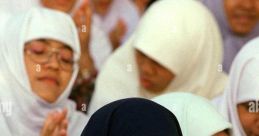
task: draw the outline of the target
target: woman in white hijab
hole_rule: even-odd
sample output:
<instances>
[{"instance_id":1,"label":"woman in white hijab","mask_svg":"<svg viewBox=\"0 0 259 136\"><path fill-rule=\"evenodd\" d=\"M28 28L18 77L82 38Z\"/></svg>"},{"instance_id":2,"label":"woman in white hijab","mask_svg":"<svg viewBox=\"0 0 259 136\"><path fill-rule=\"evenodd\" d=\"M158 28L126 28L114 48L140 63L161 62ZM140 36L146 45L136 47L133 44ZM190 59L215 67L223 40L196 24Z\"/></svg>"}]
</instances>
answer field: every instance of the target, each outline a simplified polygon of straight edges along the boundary
<instances>
[{"instance_id":1,"label":"woman in white hijab","mask_svg":"<svg viewBox=\"0 0 259 136\"><path fill-rule=\"evenodd\" d=\"M218 71L218 67L221 63L222 55L222 44L218 28L212 16L204 6L199 1L181 1L163 0L155 3L149 8L143 17L137 29L131 38L127 41L125 45L117 51L110 57L99 76L97 80L97 86L89 106L91 114L104 105L118 99L132 97L143 97L148 99L161 94L174 91L183 90L188 90L192 93L200 95L209 98L219 95L223 90L226 78L224 74Z\"/></svg>"},{"instance_id":2,"label":"woman in white hijab","mask_svg":"<svg viewBox=\"0 0 259 136\"><path fill-rule=\"evenodd\" d=\"M210 103L210 102L202 97L191 94L189 93L175 92L156 97L152 100L157 103L163 106L169 110L175 115L179 122L183 135L184 136L227 136L227 134L224 135L224 131L230 128L231 126L216 110Z\"/></svg>"},{"instance_id":3,"label":"woman in white hijab","mask_svg":"<svg viewBox=\"0 0 259 136\"><path fill-rule=\"evenodd\" d=\"M66 0L65 2L56 0L18 0L20 1L12 0L1 0L0 3L0 9L14 14L31 9L33 7L42 7L42 6L53 9L65 12L70 14L73 16L86 0ZM112 46L109 40L109 37L107 37L105 32L102 29L99 24L101 23L97 16L93 14L92 18L92 22L90 27L88 26L87 25L85 30L91 29L90 32L89 51L90 55L93 60L94 66L98 71L102 68L103 64L112 51ZM83 45L81 46L87 47L87 45ZM81 28L81 25L77 27Z\"/></svg>"},{"instance_id":4,"label":"woman in white hijab","mask_svg":"<svg viewBox=\"0 0 259 136\"><path fill-rule=\"evenodd\" d=\"M1 135L8 136L40 136L52 136L53 133L56 133L74 136L79 135L83 129L86 122L88 120L86 116L76 111L74 103L68 99L73 84L78 72L78 67L77 63L80 56L80 46L76 28L71 18L67 15L61 12L38 8L39 9L33 9L25 13L12 17L7 21L5 29L1 31L0 39L0 89L0 104L10 102L12 105L10 114L0 114L1 126L0 124Z\"/></svg>"},{"instance_id":5,"label":"woman in white hijab","mask_svg":"<svg viewBox=\"0 0 259 136\"><path fill-rule=\"evenodd\" d=\"M87 0L53 0L21 0L17 1L1 0L5 9L9 13L17 13L28 10L33 7L41 7L43 6L48 8L57 10L68 13L73 17L77 27L78 27L78 31L80 39L81 49L81 58L80 63L79 74L77 79L74 85L70 98L77 102L77 109L86 112L86 108L82 108L82 104L85 105L84 107L88 106L93 90L94 85L97 73L101 70L104 63L111 53L112 51L112 47L108 37L107 37L103 30L99 27L99 23L96 15L92 15L89 3ZM1 17L1 23L3 20Z\"/></svg>"},{"instance_id":6,"label":"woman in white hijab","mask_svg":"<svg viewBox=\"0 0 259 136\"><path fill-rule=\"evenodd\" d=\"M230 132L231 136L255 136L259 135L259 118L258 109L259 91L258 93L259 86L258 84L259 80L258 76L259 72L259 37L246 44L238 54L234 60L230 72L230 80L222 97L217 99L216 104L219 112L223 114L225 118L233 124L233 128Z\"/></svg>"}]
</instances>

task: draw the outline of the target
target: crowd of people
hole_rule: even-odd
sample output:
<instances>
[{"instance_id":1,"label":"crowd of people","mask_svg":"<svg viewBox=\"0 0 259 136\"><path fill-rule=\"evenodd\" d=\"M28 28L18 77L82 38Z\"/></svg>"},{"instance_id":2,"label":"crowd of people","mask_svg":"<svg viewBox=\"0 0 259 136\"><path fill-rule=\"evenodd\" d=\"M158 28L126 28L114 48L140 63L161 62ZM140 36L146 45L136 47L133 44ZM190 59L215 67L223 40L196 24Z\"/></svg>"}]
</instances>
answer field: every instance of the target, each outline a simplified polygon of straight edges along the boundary
<instances>
[{"instance_id":1,"label":"crowd of people","mask_svg":"<svg viewBox=\"0 0 259 136\"><path fill-rule=\"evenodd\" d=\"M0 125L1 135L8 136L150 136L259 136L259 67L259 0L253 0L93 0L0 0L0 114ZM3 112L8 107L11 112Z\"/></svg>"}]
</instances>

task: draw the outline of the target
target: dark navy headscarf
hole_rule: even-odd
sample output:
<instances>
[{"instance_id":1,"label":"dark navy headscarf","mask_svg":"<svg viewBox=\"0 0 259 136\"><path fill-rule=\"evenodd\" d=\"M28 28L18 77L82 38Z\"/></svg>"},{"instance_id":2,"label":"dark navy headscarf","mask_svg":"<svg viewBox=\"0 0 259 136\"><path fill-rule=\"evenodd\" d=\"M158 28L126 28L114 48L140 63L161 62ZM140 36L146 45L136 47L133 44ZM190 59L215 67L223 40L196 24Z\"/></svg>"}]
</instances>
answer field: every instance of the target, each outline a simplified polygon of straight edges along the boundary
<instances>
[{"instance_id":1,"label":"dark navy headscarf","mask_svg":"<svg viewBox=\"0 0 259 136\"><path fill-rule=\"evenodd\" d=\"M138 98L130 98L116 101L109 104L103 107L93 114L81 135L82 136L182 136L182 134L179 123L173 113L170 112L170 111L158 104L149 100Z\"/></svg>"}]
</instances>

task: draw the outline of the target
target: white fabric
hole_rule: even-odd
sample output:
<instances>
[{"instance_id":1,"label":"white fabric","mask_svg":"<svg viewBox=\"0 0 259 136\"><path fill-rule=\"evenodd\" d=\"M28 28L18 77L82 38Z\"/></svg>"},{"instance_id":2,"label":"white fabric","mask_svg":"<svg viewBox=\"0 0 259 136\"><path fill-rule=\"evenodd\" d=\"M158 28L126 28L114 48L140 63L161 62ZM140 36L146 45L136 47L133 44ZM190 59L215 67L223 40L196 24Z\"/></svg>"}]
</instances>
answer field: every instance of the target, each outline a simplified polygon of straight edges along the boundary
<instances>
[{"instance_id":1,"label":"white fabric","mask_svg":"<svg viewBox=\"0 0 259 136\"><path fill-rule=\"evenodd\" d=\"M258 74L259 72L259 38L256 38L244 46L238 54L234 60L231 68L229 78L230 76L229 82L224 93L222 97L218 98L218 99L215 103L219 111L219 112L223 114L225 118L233 124L233 128L231 131L231 136L246 136L239 119L237 109L237 104L250 101L258 101L259 99L259 92L258 94L259 84L258 86L259 78Z\"/></svg>"},{"instance_id":2,"label":"white fabric","mask_svg":"<svg viewBox=\"0 0 259 136\"><path fill-rule=\"evenodd\" d=\"M39 6L39 0L17 0L19 1L15 0L0 0L0 9L8 11L8 12L16 14L17 13L22 12L26 10L27 10L33 6Z\"/></svg>"},{"instance_id":3,"label":"white fabric","mask_svg":"<svg viewBox=\"0 0 259 136\"><path fill-rule=\"evenodd\" d=\"M125 42L131 35L134 31L139 21L140 17L137 9L131 0L112 0L111 6L107 14L103 17L97 14L95 14L98 18L100 20L100 24L99 24L103 31L104 30L106 33L108 38L109 33L113 30L113 29L117 23L118 20L121 19L126 23L127 30L126 33L121 42Z\"/></svg>"},{"instance_id":4,"label":"white fabric","mask_svg":"<svg viewBox=\"0 0 259 136\"><path fill-rule=\"evenodd\" d=\"M225 120L216 110L210 102L202 97L198 96L188 93L181 93L177 92L176 94L175 92L156 97L152 100L157 103L163 106L172 112L176 117L180 125L183 135L184 136L211 136L222 131L231 127L230 123Z\"/></svg>"},{"instance_id":5,"label":"white fabric","mask_svg":"<svg viewBox=\"0 0 259 136\"><path fill-rule=\"evenodd\" d=\"M102 106L112 101L123 98L132 97L138 97L151 98L157 95L140 88L138 76L138 71L135 60L134 49L137 48L151 58L172 72L176 75L175 79L170 84L162 93L164 93L181 90L188 90L193 93L210 98L219 95L223 90L226 78L224 74L218 71L218 66L221 62L222 56L222 44L218 28L211 14L198 1L179 1L163 0L156 3L148 9L132 37L108 59L97 80L96 89L90 103L90 113L94 112Z\"/></svg>"},{"instance_id":6,"label":"white fabric","mask_svg":"<svg viewBox=\"0 0 259 136\"><path fill-rule=\"evenodd\" d=\"M94 62L96 68L100 71L102 68L107 59L112 53L112 46L109 39L103 30L102 31L100 27L98 27L99 21L95 15L93 15L92 18L92 25L90 38L90 42L89 44L91 56Z\"/></svg>"},{"instance_id":7,"label":"white fabric","mask_svg":"<svg viewBox=\"0 0 259 136\"><path fill-rule=\"evenodd\" d=\"M90 50L90 53L94 62L95 66L98 69L96 70L101 70L102 67L107 58L109 57L112 52L112 46L109 39L104 31L100 25L100 21L96 15L94 14L93 13L92 20L91 33L89 46ZM21 12L26 11L32 8L33 7L41 7L41 5L40 0L18 0L20 1L14 0L0 0L0 10L1 8L3 12L4 11L15 14ZM83 1L82 0L78 0L78 1L73 9L71 14L78 8L79 8ZM1 9L0 11L1 13Z\"/></svg>"},{"instance_id":8,"label":"white fabric","mask_svg":"<svg viewBox=\"0 0 259 136\"><path fill-rule=\"evenodd\" d=\"M41 130L48 113L55 110L67 108L68 109L68 113L67 117L69 122L68 131L68 135L80 135L88 119L86 116L76 110L74 103L68 99L73 84L78 72L78 66L76 65L69 83L68 85L57 101L51 104L47 102L34 93L33 92L30 86L29 79L26 72L24 61L24 49L25 41L40 38L50 38L68 44L73 49L75 61L79 60L80 52L80 47L77 32L72 19L67 15L60 12L40 8L36 9L32 9L25 13L22 13L18 16L11 17L6 24L5 29L1 31L0 40L0 102L3 103L10 100L13 104L11 117L0 113L0 120L4 120L0 125L1 135L8 136L39 136Z\"/></svg>"}]
</instances>

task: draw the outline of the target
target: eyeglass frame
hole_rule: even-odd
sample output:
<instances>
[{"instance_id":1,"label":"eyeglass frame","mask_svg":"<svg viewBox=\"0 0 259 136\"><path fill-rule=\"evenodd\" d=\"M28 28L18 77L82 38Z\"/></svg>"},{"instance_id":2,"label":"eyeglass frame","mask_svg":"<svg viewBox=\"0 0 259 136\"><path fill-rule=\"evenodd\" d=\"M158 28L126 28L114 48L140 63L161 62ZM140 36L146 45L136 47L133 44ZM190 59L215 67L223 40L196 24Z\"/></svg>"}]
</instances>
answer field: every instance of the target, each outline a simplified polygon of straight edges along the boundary
<instances>
[{"instance_id":1,"label":"eyeglass frame","mask_svg":"<svg viewBox=\"0 0 259 136\"><path fill-rule=\"evenodd\" d=\"M41 65L44 65L50 62L51 58L53 55L54 53L56 57L56 58L61 69L65 71L69 72L74 70L77 65L78 67L78 61L75 61L73 56L73 61L71 65L72 69L70 70L68 70L64 68L63 67L60 61L61 61L60 56L59 58L60 54L59 56L60 53L59 53L61 49L55 48L51 48L51 46L49 50L48 48L48 54L47 61L45 62L39 62L34 59L31 57L30 58L32 61ZM27 55L31 56L33 53L32 52L29 48L26 48L26 45L27 47L30 43L29 41L25 46L24 51Z\"/></svg>"}]
</instances>

